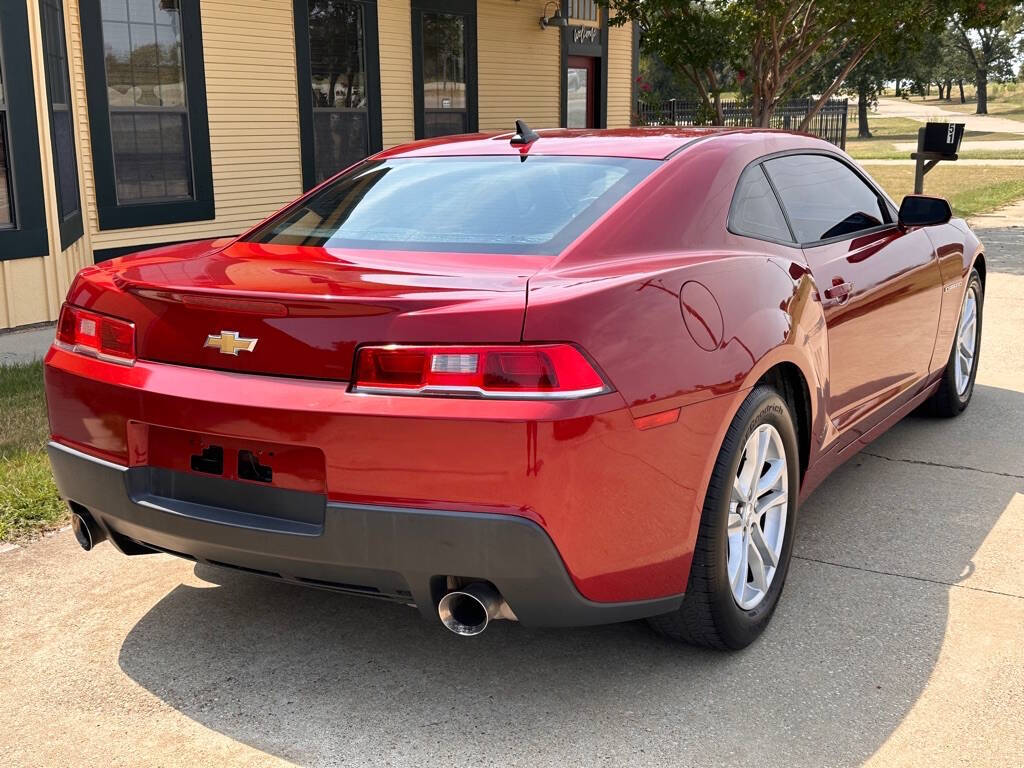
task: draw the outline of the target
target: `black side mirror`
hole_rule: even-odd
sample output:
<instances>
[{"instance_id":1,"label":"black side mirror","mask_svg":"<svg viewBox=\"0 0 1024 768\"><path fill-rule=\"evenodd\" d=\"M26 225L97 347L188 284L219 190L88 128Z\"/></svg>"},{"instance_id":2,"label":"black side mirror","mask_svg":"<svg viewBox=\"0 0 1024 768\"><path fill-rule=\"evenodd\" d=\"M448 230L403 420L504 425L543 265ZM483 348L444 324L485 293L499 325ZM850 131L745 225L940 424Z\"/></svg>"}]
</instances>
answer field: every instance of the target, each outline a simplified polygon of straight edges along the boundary
<instances>
[{"instance_id":1,"label":"black side mirror","mask_svg":"<svg viewBox=\"0 0 1024 768\"><path fill-rule=\"evenodd\" d=\"M907 195L903 200L899 209L898 220L900 227L904 228L930 226L947 223L952 217L951 207L945 199L920 195Z\"/></svg>"}]
</instances>

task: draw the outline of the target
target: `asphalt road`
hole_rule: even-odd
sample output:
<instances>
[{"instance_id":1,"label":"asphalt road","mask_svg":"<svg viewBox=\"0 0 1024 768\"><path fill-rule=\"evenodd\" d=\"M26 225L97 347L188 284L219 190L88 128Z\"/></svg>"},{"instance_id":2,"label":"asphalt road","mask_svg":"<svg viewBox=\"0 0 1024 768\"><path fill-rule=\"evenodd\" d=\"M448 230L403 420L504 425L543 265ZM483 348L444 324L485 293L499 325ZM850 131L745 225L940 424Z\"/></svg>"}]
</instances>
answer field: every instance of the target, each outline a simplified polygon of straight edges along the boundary
<instances>
[{"instance_id":1,"label":"asphalt road","mask_svg":"<svg viewBox=\"0 0 1024 768\"><path fill-rule=\"evenodd\" d=\"M681 766L1024 765L1024 462L1021 451L1024 417L1024 274L990 274L979 382L971 408L956 421L910 417L831 477L802 509L795 555L781 606L764 638L741 654L720 654L669 644L640 623L578 630L530 630L504 621L475 640L461 640L406 608L276 584L163 556L124 558L107 544L83 554L67 531L0 556L0 765L234 765L543 766L648 765Z\"/></svg>"}]
</instances>

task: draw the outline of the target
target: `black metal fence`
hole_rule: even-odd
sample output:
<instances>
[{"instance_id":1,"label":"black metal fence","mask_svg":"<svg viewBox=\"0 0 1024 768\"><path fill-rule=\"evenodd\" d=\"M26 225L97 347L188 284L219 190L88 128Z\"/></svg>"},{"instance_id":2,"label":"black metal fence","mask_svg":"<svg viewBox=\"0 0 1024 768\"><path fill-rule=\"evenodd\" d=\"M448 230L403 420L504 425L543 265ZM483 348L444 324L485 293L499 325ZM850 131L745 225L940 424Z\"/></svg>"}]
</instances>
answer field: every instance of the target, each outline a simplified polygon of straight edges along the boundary
<instances>
[{"instance_id":1,"label":"black metal fence","mask_svg":"<svg viewBox=\"0 0 1024 768\"><path fill-rule=\"evenodd\" d=\"M636 111L641 125L670 125L683 126L709 123L713 122L713 115L702 101L673 99L654 104L637 102ZM812 119L807 131L845 149L847 125L848 103L847 99L830 99ZM815 102L808 100L788 102L777 107L772 115L771 127L795 131L812 108ZM752 125L750 106L738 101L722 101L724 125L732 127L746 127Z\"/></svg>"}]
</instances>

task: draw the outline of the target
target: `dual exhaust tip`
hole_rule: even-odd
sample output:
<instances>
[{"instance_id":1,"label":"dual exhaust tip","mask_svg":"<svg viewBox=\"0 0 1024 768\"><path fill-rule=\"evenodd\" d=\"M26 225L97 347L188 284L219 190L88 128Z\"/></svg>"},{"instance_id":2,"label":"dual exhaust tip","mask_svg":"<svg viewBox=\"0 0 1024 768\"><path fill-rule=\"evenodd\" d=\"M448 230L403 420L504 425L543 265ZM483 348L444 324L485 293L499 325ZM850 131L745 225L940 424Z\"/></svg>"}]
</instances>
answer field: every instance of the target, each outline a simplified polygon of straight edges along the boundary
<instances>
[{"instance_id":1,"label":"dual exhaust tip","mask_svg":"<svg viewBox=\"0 0 1024 768\"><path fill-rule=\"evenodd\" d=\"M485 582L475 582L443 595L438 605L438 615L443 625L457 635L469 637L478 635L487 629L491 621L501 619L516 620L515 615L494 586Z\"/></svg>"}]
</instances>

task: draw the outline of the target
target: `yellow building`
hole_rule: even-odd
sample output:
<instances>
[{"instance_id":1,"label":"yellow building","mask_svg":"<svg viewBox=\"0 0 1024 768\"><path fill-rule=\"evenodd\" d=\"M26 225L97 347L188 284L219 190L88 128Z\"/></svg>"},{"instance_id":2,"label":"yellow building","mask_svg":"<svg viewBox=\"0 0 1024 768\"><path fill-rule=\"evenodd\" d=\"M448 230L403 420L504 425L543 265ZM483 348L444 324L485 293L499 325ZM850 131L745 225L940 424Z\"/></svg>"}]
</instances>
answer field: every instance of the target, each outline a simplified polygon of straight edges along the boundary
<instances>
[{"instance_id":1,"label":"yellow building","mask_svg":"<svg viewBox=\"0 0 1024 768\"><path fill-rule=\"evenodd\" d=\"M511 130L519 117L535 128L629 126L634 100L636 40L632 27L612 25L592 0L388 0L0 0L0 329L54 321L70 281L82 266L149 246L240 233L326 177L374 151L419 138L466 132Z\"/></svg>"}]
</instances>

